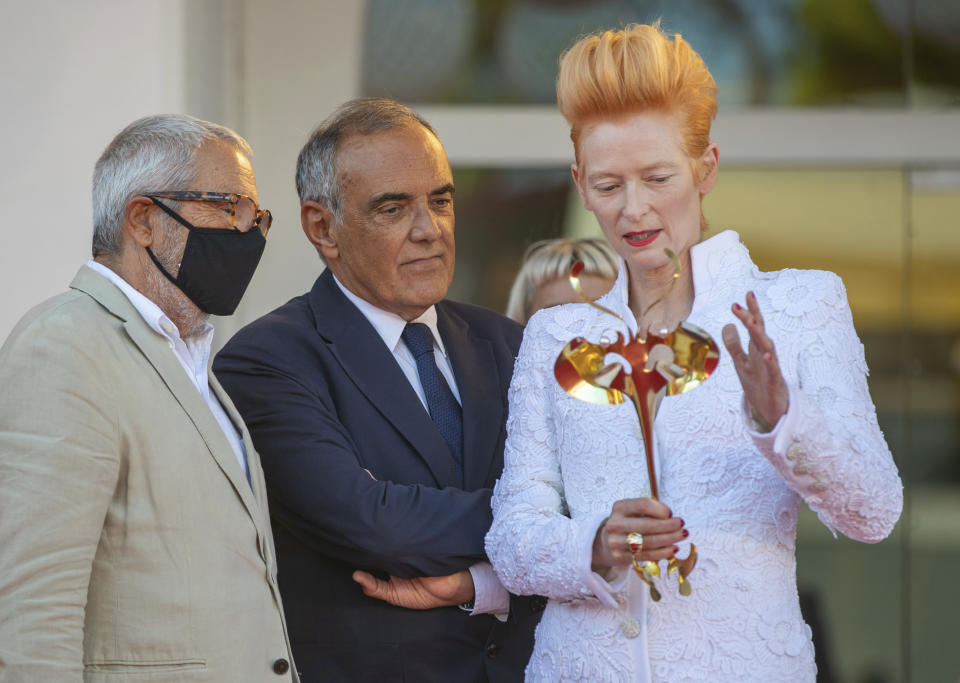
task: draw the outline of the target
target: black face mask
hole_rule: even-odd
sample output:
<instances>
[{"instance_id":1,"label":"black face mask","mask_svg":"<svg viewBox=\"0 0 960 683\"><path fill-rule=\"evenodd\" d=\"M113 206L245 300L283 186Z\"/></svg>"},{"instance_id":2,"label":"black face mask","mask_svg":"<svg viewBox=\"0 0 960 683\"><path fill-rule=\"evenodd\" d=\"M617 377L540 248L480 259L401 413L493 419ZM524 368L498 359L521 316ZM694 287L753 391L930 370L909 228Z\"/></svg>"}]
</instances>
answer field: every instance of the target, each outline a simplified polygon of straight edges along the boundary
<instances>
[{"instance_id":1,"label":"black face mask","mask_svg":"<svg viewBox=\"0 0 960 683\"><path fill-rule=\"evenodd\" d=\"M265 238L256 226L245 233L231 229L195 227L168 207L154 200L155 204L190 231L176 279L165 269L149 247L145 248L161 273L183 292L202 312L215 315L231 315L236 309L257 267L265 246Z\"/></svg>"}]
</instances>

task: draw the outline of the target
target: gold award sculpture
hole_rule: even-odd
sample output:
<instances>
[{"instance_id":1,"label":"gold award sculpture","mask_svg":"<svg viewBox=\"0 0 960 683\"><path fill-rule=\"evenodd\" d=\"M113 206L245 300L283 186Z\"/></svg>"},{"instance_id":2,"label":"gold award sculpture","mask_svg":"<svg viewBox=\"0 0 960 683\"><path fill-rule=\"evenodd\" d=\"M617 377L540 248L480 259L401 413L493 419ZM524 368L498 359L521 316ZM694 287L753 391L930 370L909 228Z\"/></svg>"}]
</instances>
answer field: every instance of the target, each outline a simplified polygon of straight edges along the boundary
<instances>
[{"instance_id":1,"label":"gold award sculpture","mask_svg":"<svg viewBox=\"0 0 960 683\"><path fill-rule=\"evenodd\" d=\"M574 338L563 348L555 363L554 374L561 387L575 398L594 404L617 405L625 402L625 395L633 402L640 423L652 500L659 500L654 458L653 423L662 398L692 390L708 378L719 362L718 345L706 331L687 322L681 322L673 331L659 330L659 334L647 333L644 339L639 331L635 338L628 327L626 336L618 332L616 342L595 344L581 337ZM687 559L672 557L668 562L668 575L677 573L679 594L687 596L692 592L688 578L697 561L696 545L692 544ZM648 561L641 565L634 559L633 567L637 574L649 587L652 600L657 601L661 596L652 579L661 575L658 563ZM585 297L578 280L584 264L578 261L571 270L570 283L582 300L626 324L621 316ZM674 283L679 274L679 261L670 250L665 250L674 262ZM659 300L648 307L644 313L650 310Z\"/></svg>"}]
</instances>

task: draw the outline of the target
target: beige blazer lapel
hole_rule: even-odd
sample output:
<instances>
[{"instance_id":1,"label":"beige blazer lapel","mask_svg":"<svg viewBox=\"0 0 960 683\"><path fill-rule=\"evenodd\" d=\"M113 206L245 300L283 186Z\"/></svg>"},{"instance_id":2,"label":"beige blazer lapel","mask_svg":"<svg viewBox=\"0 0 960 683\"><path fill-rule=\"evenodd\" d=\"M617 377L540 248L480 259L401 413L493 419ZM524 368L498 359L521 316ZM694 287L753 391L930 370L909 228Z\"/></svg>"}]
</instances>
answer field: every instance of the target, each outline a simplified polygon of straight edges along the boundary
<instances>
[{"instance_id":1,"label":"beige blazer lapel","mask_svg":"<svg viewBox=\"0 0 960 683\"><path fill-rule=\"evenodd\" d=\"M212 372L208 372L208 381L210 387L229 417L240 433L247 455L247 463L250 475L250 480L249 484L252 489L256 502L260 507L261 513L265 518L268 503L265 488L264 475L249 432L242 418L225 390Z\"/></svg>"},{"instance_id":2,"label":"beige blazer lapel","mask_svg":"<svg viewBox=\"0 0 960 683\"><path fill-rule=\"evenodd\" d=\"M88 294L121 320L129 337L155 369L194 425L220 469L228 479L245 506L263 542L267 536L263 510L243 472L234 452L215 417L195 386L191 381L165 339L153 330L121 291L96 272L84 267L78 273L70 286ZM217 384L219 398L233 420L238 420L233 405L223 399L223 390ZM250 449L249 435L243 427L245 446Z\"/></svg>"}]
</instances>

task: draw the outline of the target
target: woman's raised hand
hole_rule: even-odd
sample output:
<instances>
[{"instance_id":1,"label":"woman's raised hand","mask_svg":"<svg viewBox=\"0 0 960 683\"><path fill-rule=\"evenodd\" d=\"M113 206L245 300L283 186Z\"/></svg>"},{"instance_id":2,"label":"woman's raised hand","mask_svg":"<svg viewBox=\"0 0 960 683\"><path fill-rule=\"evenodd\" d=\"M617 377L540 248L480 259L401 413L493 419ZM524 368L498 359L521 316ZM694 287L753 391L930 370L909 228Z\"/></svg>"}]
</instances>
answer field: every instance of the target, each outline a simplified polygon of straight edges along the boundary
<instances>
[{"instance_id":1,"label":"woman's raised hand","mask_svg":"<svg viewBox=\"0 0 960 683\"><path fill-rule=\"evenodd\" d=\"M736 327L732 324L725 325L722 331L724 344L730 354L741 382L746 400L752 417L766 431L770 431L787 411L789 403L788 388L780 369L774 344L765 331L763 319L754 292L748 292L746 299L746 309L735 303L732 308L734 315L746 326L750 337L747 352L743 350Z\"/></svg>"}]
</instances>

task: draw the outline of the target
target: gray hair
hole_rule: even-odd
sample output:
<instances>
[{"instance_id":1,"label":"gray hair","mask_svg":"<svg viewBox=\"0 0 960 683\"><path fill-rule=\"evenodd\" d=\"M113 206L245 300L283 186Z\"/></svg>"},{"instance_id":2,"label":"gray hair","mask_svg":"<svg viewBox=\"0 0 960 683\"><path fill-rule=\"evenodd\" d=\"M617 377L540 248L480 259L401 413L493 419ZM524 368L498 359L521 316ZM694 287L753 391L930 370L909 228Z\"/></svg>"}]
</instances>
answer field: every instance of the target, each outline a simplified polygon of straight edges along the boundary
<instances>
[{"instance_id":1,"label":"gray hair","mask_svg":"<svg viewBox=\"0 0 960 683\"><path fill-rule=\"evenodd\" d=\"M112 140L96 163L92 191L94 224L92 250L94 256L119 253L127 203L133 198L150 191L205 190L189 187L196 179L195 165L197 154L203 144L213 141L225 142L252 159L252 150L245 140L229 128L186 115L169 114L145 117L132 122Z\"/></svg>"},{"instance_id":2,"label":"gray hair","mask_svg":"<svg viewBox=\"0 0 960 683\"><path fill-rule=\"evenodd\" d=\"M436 130L421 116L408 107L388 98L359 98L347 102L339 107L313 131L298 155L296 171L296 185L301 204L307 201L315 201L327 207L338 221L343 221L342 204L342 193L336 167L336 156L339 144L350 135L370 135L387 130L419 124L439 139Z\"/></svg>"},{"instance_id":3,"label":"gray hair","mask_svg":"<svg viewBox=\"0 0 960 683\"><path fill-rule=\"evenodd\" d=\"M581 261L585 264L581 275L594 275L616 280L619 268L617 256L605 240L596 238L575 239L561 238L544 240L533 243L525 251L522 265L512 286L506 311L508 317L525 324L535 311L530 310L535 291L539 286L552 280L568 276L574 263Z\"/></svg>"}]
</instances>

